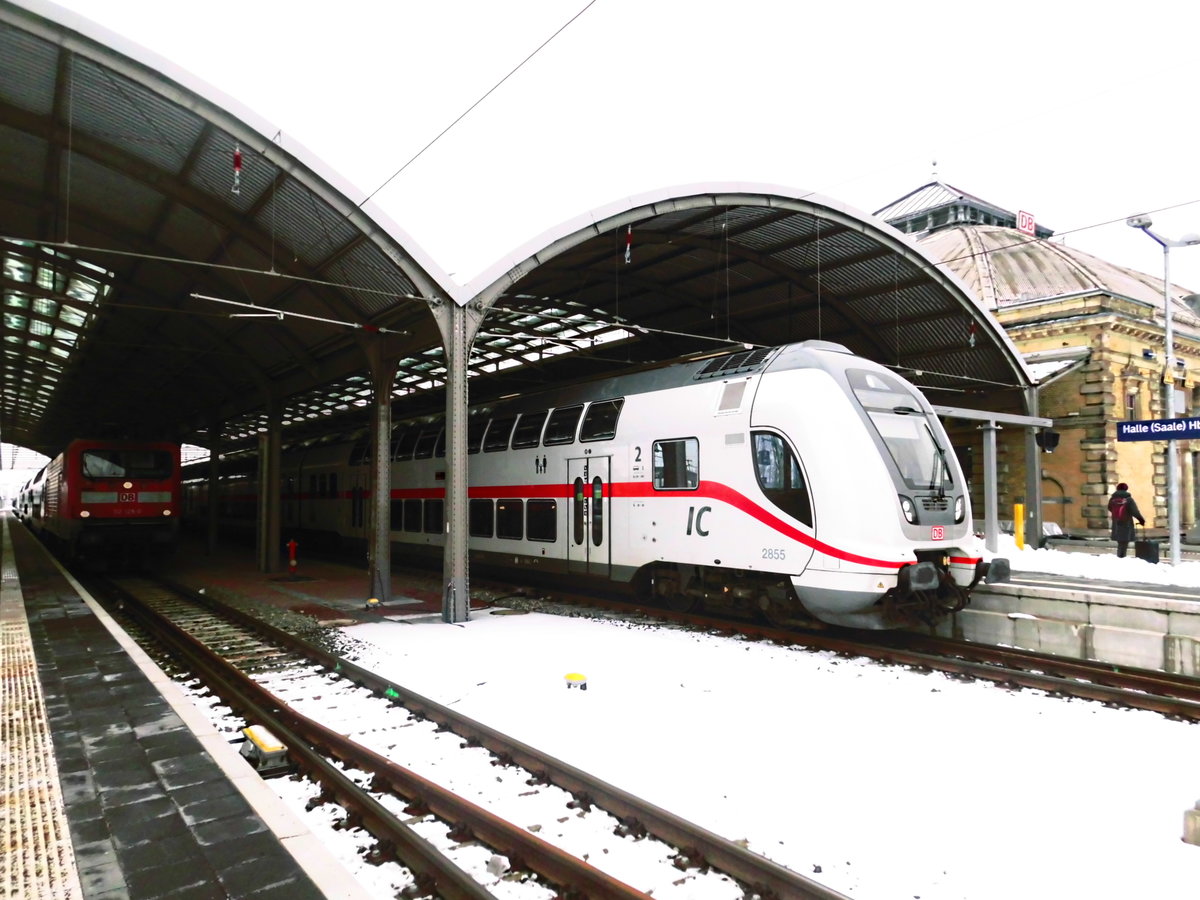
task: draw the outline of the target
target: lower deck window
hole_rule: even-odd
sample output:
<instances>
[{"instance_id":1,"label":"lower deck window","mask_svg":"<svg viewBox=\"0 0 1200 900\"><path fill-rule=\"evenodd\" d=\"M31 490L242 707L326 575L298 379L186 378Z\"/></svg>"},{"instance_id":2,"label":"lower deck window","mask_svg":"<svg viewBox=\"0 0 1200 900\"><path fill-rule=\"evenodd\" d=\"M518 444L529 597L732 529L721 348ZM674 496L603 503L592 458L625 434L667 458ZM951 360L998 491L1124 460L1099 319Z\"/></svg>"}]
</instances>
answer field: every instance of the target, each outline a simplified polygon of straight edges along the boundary
<instances>
[{"instance_id":1,"label":"lower deck window","mask_svg":"<svg viewBox=\"0 0 1200 900\"><path fill-rule=\"evenodd\" d=\"M404 501L404 530L408 532L420 532L422 529L422 501L419 499L408 499Z\"/></svg>"},{"instance_id":2,"label":"lower deck window","mask_svg":"<svg viewBox=\"0 0 1200 900\"><path fill-rule=\"evenodd\" d=\"M441 534L444 527L444 501L440 499L432 499L424 501L424 532L428 534Z\"/></svg>"},{"instance_id":3,"label":"lower deck window","mask_svg":"<svg viewBox=\"0 0 1200 900\"><path fill-rule=\"evenodd\" d=\"M532 541L555 542L557 535L557 502L553 500L528 500L526 511L526 531L528 539Z\"/></svg>"},{"instance_id":4,"label":"lower deck window","mask_svg":"<svg viewBox=\"0 0 1200 900\"><path fill-rule=\"evenodd\" d=\"M492 538L494 533L494 518L493 501L489 499L472 499L469 503L469 519L470 535L475 537Z\"/></svg>"},{"instance_id":5,"label":"lower deck window","mask_svg":"<svg viewBox=\"0 0 1200 900\"><path fill-rule=\"evenodd\" d=\"M500 538L519 540L523 538L523 502L518 499L504 499L496 501L496 536Z\"/></svg>"}]
</instances>

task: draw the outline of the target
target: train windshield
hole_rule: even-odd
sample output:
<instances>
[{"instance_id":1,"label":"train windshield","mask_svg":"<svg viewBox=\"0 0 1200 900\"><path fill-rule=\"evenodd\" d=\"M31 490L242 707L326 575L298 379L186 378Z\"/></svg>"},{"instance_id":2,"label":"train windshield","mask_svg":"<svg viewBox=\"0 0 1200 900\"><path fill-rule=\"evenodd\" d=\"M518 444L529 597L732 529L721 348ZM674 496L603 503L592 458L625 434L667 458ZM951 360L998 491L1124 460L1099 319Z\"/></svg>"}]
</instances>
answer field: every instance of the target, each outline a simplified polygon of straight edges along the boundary
<instances>
[{"instance_id":1,"label":"train windshield","mask_svg":"<svg viewBox=\"0 0 1200 900\"><path fill-rule=\"evenodd\" d=\"M173 459L171 452L162 450L94 448L81 452L81 470L83 476L91 479L118 478L161 479L169 477L172 473Z\"/></svg>"},{"instance_id":2,"label":"train windshield","mask_svg":"<svg viewBox=\"0 0 1200 900\"><path fill-rule=\"evenodd\" d=\"M908 387L886 374L861 370L848 370L847 375L855 395L880 435L907 487L914 490L944 490L952 485L952 473L946 457L946 449L939 444L918 399Z\"/></svg>"}]
</instances>

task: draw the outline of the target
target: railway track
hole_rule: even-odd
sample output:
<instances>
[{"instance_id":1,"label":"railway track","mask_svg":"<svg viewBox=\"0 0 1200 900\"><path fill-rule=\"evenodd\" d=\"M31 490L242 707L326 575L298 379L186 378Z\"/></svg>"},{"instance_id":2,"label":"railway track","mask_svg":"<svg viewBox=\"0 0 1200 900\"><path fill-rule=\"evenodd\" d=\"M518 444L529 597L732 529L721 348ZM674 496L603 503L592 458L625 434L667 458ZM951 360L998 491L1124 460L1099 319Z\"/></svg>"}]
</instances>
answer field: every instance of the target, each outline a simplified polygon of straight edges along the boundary
<instances>
[{"instance_id":1,"label":"railway track","mask_svg":"<svg viewBox=\"0 0 1200 900\"><path fill-rule=\"evenodd\" d=\"M1041 690L1057 695L1098 701L1115 706L1149 710L1182 720L1200 721L1200 679L1169 673L1058 657L1034 652L898 631L851 632L837 629L799 630L638 605L608 598L557 595L553 602L523 601L522 605L551 612L562 606L577 610L592 608L704 630L874 659L880 662L957 675L1009 686Z\"/></svg>"},{"instance_id":2,"label":"railway track","mask_svg":"<svg viewBox=\"0 0 1200 900\"><path fill-rule=\"evenodd\" d=\"M835 898L844 896L557 760L251 616L172 584L140 578L109 581L106 596L250 723L263 725L286 745L297 768L321 785L318 802L335 802L346 809L346 824L366 829L376 841L372 857L398 860L409 872L408 894L448 897L573 897Z\"/></svg>"}]
</instances>

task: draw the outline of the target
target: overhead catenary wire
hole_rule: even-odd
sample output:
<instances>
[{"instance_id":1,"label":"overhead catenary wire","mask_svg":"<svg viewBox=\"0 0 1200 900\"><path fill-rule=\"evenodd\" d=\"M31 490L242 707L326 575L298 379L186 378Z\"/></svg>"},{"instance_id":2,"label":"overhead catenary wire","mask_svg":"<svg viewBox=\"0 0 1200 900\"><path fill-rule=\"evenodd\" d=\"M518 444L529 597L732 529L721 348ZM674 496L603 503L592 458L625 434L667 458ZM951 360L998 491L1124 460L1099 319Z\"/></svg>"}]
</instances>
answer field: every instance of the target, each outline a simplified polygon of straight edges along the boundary
<instances>
[{"instance_id":1,"label":"overhead catenary wire","mask_svg":"<svg viewBox=\"0 0 1200 900\"><path fill-rule=\"evenodd\" d=\"M400 330L340 320L261 306L253 303L231 300L193 292L189 296L193 298L253 310L251 313L231 313L229 317L271 317L282 321L285 317L308 320L376 333L401 335L408 334L408 330Z\"/></svg>"},{"instance_id":2,"label":"overhead catenary wire","mask_svg":"<svg viewBox=\"0 0 1200 900\"><path fill-rule=\"evenodd\" d=\"M58 249L91 252L141 260L192 266L214 270L268 276L298 283L356 291L367 294L426 303L431 299L423 296L386 290L367 286L245 266L237 266L208 261L89 245L76 244L69 241L48 241L34 239L26 236L0 235L0 241ZM1043 240L1034 236L980 252L951 257L932 264L922 264L910 260L915 271L930 271L954 261L999 252ZM1126 222L1128 213L1094 223L1056 232L1056 237L1077 234L1109 225ZM1151 215L1200 204L1200 198L1141 211L1140 214ZM798 199L811 196L816 192L808 192Z\"/></svg>"},{"instance_id":3,"label":"overhead catenary wire","mask_svg":"<svg viewBox=\"0 0 1200 900\"><path fill-rule=\"evenodd\" d=\"M364 198L359 205L360 208L375 196L460 122L559 35L593 5L598 0L589 0L586 4L544 41L449 124L373 191Z\"/></svg>"}]
</instances>

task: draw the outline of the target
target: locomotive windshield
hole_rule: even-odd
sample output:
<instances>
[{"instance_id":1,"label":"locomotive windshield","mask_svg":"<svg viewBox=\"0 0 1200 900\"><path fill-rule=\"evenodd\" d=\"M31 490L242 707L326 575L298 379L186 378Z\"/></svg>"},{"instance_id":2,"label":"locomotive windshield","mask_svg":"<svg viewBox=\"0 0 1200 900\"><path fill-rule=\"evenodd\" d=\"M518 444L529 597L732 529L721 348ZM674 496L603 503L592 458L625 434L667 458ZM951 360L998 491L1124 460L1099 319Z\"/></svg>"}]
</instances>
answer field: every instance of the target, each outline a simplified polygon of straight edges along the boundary
<instances>
[{"instance_id":1,"label":"locomotive windshield","mask_svg":"<svg viewBox=\"0 0 1200 900\"><path fill-rule=\"evenodd\" d=\"M91 479L118 478L160 479L169 477L172 472L173 461L171 452L161 450L98 448L82 451L81 458L81 469L83 476Z\"/></svg>"},{"instance_id":2,"label":"locomotive windshield","mask_svg":"<svg viewBox=\"0 0 1200 900\"><path fill-rule=\"evenodd\" d=\"M880 435L906 485L913 490L944 490L952 485L952 473L943 448L936 439L919 400L909 388L887 374L860 370L848 370L847 375L855 395Z\"/></svg>"}]
</instances>

